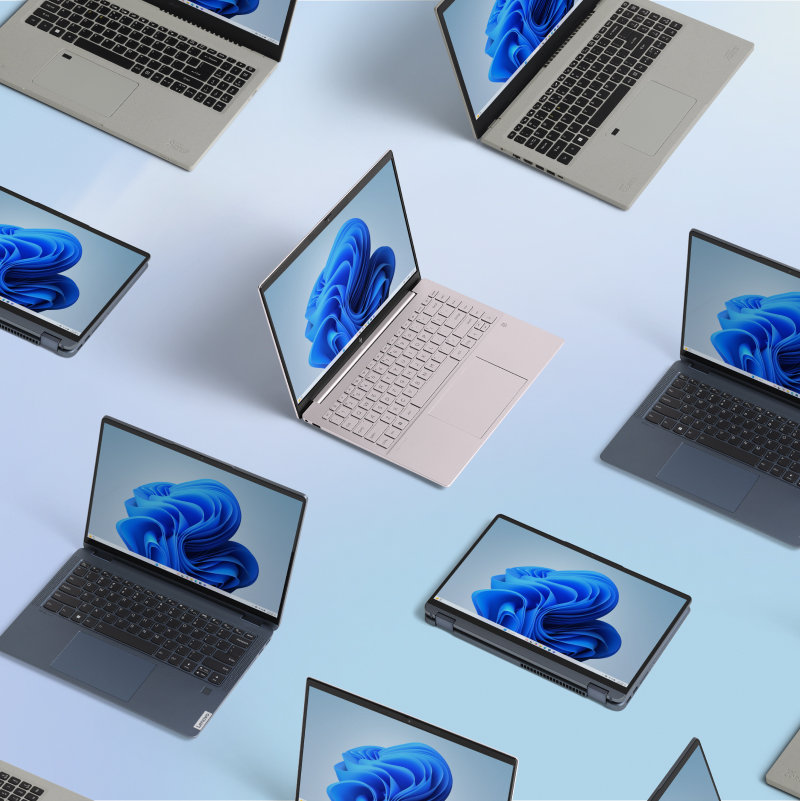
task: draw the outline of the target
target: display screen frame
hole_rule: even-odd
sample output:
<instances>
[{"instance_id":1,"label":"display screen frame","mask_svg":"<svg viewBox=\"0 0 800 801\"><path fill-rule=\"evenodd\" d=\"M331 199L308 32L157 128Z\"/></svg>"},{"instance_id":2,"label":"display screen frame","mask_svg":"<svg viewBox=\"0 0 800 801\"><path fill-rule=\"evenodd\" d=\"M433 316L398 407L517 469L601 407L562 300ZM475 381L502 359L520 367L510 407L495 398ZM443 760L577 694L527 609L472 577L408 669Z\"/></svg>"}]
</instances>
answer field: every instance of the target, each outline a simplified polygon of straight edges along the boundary
<instances>
[{"instance_id":1,"label":"display screen frame","mask_svg":"<svg viewBox=\"0 0 800 801\"><path fill-rule=\"evenodd\" d=\"M164 580L173 581L183 588L193 591L212 601L222 604L248 617L269 623L275 626L279 625L290 581L300 533L307 504L307 497L301 493L168 440L106 415L102 418L84 536L84 547L102 552ZM160 446L173 450L183 455L262 486L269 490L277 492L299 501L301 506L279 607L276 614L261 611L235 596L202 586L175 572L159 566L143 558L90 536L89 529L99 467L103 436L106 426L111 426Z\"/></svg>"},{"instance_id":2,"label":"display screen frame","mask_svg":"<svg viewBox=\"0 0 800 801\"><path fill-rule=\"evenodd\" d=\"M684 750L660 784L649 798L648 801L659 801L668 790L683 768L698 748L703 759L714 789L718 801L720 801L720 795L703 749L701 744L698 738L693 738Z\"/></svg>"}]
</instances>

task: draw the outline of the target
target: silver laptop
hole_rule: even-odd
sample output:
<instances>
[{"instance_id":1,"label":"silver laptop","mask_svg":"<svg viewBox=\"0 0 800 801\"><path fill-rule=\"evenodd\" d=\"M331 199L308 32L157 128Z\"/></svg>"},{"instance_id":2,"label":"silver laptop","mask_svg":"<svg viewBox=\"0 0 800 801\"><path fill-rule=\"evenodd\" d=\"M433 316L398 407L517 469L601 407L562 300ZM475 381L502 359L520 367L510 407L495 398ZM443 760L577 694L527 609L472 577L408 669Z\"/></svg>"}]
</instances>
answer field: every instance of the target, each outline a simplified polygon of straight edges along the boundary
<instances>
[{"instance_id":1,"label":"silver laptop","mask_svg":"<svg viewBox=\"0 0 800 801\"><path fill-rule=\"evenodd\" d=\"M9 763L0 760L0 798L4 801L89 801L88 799L24 770L20 769Z\"/></svg>"},{"instance_id":2,"label":"silver laptop","mask_svg":"<svg viewBox=\"0 0 800 801\"><path fill-rule=\"evenodd\" d=\"M72 356L86 342L147 266L149 254L0 186L0 329L62 356Z\"/></svg>"},{"instance_id":3,"label":"silver laptop","mask_svg":"<svg viewBox=\"0 0 800 801\"><path fill-rule=\"evenodd\" d=\"M494 0L443 0L436 9L475 134L479 141L620 208L627 209L753 49L751 43L647 0L635 3L624 0L553 0L523 4Z\"/></svg>"},{"instance_id":4,"label":"silver laptop","mask_svg":"<svg viewBox=\"0 0 800 801\"><path fill-rule=\"evenodd\" d=\"M389 799L416 801L511 801L517 765L514 757L340 689L309 678L307 682L295 801L385 801Z\"/></svg>"},{"instance_id":5,"label":"silver laptop","mask_svg":"<svg viewBox=\"0 0 800 801\"><path fill-rule=\"evenodd\" d=\"M557 351L562 339L420 276L391 151L387 153L260 286L260 293L298 418L441 485L449 486Z\"/></svg>"},{"instance_id":6,"label":"silver laptop","mask_svg":"<svg viewBox=\"0 0 800 801\"><path fill-rule=\"evenodd\" d=\"M49 0L28 0L0 29L0 82L186 169L191 169L250 99L281 58L295 0Z\"/></svg>"},{"instance_id":7,"label":"silver laptop","mask_svg":"<svg viewBox=\"0 0 800 801\"><path fill-rule=\"evenodd\" d=\"M693 738L665 777L647 801L721 801L700 742L697 738Z\"/></svg>"}]
</instances>

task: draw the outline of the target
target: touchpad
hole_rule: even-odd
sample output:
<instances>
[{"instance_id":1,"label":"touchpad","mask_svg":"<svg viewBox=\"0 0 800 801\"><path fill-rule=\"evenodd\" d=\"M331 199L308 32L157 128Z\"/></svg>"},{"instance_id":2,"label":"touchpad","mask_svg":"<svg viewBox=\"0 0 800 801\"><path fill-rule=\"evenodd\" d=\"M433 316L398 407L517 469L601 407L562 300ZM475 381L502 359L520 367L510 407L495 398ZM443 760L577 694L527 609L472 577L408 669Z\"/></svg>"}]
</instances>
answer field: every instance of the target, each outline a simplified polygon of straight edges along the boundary
<instances>
[{"instance_id":1,"label":"touchpad","mask_svg":"<svg viewBox=\"0 0 800 801\"><path fill-rule=\"evenodd\" d=\"M154 662L146 657L131 653L116 645L84 632L78 632L51 664L54 669L95 688L125 701L129 700L155 667Z\"/></svg>"},{"instance_id":2,"label":"touchpad","mask_svg":"<svg viewBox=\"0 0 800 801\"><path fill-rule=\"evenodd\" d=\"M464 364L443 392L430 407L430 414L476 437L481 438L519 392L525 383L525 379L475 356Z\"/></svg>"},{"instance_id":3,"label":"touchpad","mask_svg":"<svg viewBox=\"0 0 800 801\"><path fill-rule=\"evenodd\" d=\"M682 443L663 466L657 475L659 479L686 492L694 495L731 512L735 511L758 478L746 469L731 463L716 455Z\"/></svg>"},{"instance_id":4,"label":"touchpad","mask_svg":"<svg viewBox=\"0 0 800 801\"><path fill-rule=\"evenodd\" d=\"M651 156L656 153L696 102L696 99L654 81L649 81L614 121L618 130L617 138L631 147Z\"/></svg>"},{"instance_id":5,"label":"touchpad","mask_svg":"<svg viewBox=\"0 0 800 801\"><path fill-rule=\"evenodd\" d=\"M138 86L137 82L82 57L73 52L62 52L45 65L33 81L37 85L63 97L63 98L104 116L111 116Z\"/></svg>"}]
</instances>

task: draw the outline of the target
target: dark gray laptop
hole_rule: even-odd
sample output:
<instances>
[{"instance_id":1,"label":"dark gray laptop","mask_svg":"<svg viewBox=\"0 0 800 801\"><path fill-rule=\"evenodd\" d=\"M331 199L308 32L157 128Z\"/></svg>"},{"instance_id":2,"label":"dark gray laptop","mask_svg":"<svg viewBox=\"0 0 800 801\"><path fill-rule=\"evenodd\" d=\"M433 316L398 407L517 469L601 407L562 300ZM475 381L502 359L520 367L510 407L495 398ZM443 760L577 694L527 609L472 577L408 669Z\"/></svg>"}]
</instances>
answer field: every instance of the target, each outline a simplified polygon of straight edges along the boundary
<instances>
[{"instance_id":1,"label":"dark gray laptop","mask_svg":"<svg viewBox=\"0 0 800 801\"><path fill-rule=\"evenodd\" d=\"M387 799L423 801L511 801L517 766L515 758L494 749L309 677L306 683L305 705L295 801L383 801Z\"/></svg>"},{"instance_id":2,"label":"dark gray laptop","mask_svg":"<svg viewBox=\"0 0 800 801\"><path fill-rule=\"evenodd\" d=\"M0 186L0 329L63 356L72 356L84 344L145 269L149 259L149 254Z\"/></svg>"},{"instance_id":3,"label":"dark gray laptop","mask_svg":"<svg viewBox=\"0 0 800 801\"><path fill-rule=\"evenodd\" d=\"M668 773L647 801L721 801L699 739L693 738Z\"/></svg>"},{"instance_id":4,"label":"dark gray laptop","mask_svg":"<svg viewBox=\"0 0 800 801\"><path fill-rule=\"evenodd\" d=\"M476 137L479 141L624 210L630 206L753 49L752 43L647 0L549 0L532 3L505 2L501 0L443 0L436 9Z\"/></svg>"},{"instance_id":5,"label":"dark gray laptop","mask_svg":"<svg viewBox=\"0 0 800 801\"><path fill-rule=\"evenodd\" d=\"M794 546L800 544L797 522L800 508L800 274L797 270L694 229L690 234L680 358L667 371L600 456L604 461L705 505L722 514Z\"/></svg>"},{"instance_id":6,"label":"dark gray laptop","mask_svg":"<svg viewBox=\"0 0 800 801\"><path fill-rule=\"evenodd\" d=\"M690 611L691 597L594 554L500 514L489 525L425 605L425 621L550 681L612 709L624 708Z\"/></svg>"},{"instance_id":7,"label":"dark gray laptop","mask_svg":"<svg viewBox=\"0 0 800 801\"><path fill-rule=\"evenodd\" d=\"M280 60L296 0L117 0L28 0L0 29L0 82L184 168L191 169L253 95Z\"/></svg>"},{"instance_id":8,"label":"dark gray laptop","mask_svg":"<svg viewBox=\"0 0 800 801\"><path fill-rule=\"evenodd\" d=\"M303 495L115 420L103 418L84 543L0 637L1 651L188 737L198 734L270 639L279 623L306 501Z\"/></svg>"},{"instance_id":9,"label":"dark gray laptop","mask_svg":"<svg viewBox=\"0 0 800 801\"><path fill-rule=\"evenodd\" d=\"M0 799L7 801L88 801L90 800L20 768L0 760Z\"/></svg>"}]
</instances>

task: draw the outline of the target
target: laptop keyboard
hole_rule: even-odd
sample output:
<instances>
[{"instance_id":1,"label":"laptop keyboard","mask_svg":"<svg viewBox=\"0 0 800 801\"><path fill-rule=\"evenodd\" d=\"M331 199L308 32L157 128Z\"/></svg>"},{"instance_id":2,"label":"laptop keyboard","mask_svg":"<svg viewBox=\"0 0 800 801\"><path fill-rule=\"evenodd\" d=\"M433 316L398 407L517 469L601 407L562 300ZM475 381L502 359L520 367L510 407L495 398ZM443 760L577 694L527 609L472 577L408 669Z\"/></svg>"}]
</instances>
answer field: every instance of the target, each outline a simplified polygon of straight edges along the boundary
<instances>
[{"instance_id":1,"label":"laptop keyboard","mask_svg":"<svg viewBox=\"0 0 800 801\"><path fill-rule=\"evenodd\" d=\"M255 68L195 41L106 0L45 0L26 19L27 23L58 38L73 46L84 50L218 112L222 112L254 72Z\"/></svg>"},{"instance_id":2,"label":"laptop keyboard","mask_svg":"<svg viewBox=\"0 0 800 801\"><path fill-rule=\"evenodd\" d=\"M33 785L29 782L25 781L6 772L0 770L0 799L11 801L39 801L43 796L45 792L42 788Z\"/></svg>"},{"instance_id":3,"label":"laptop keyboard","mask_svg":"<svg viewBox=\"0 0 800 801\"><path fill-rule=\"evenodd\" d=\"M496 313L435 290L423 300L355 380L339 394L323 415L323 419L384 449L390 448L434 392L461 360L465 358L497 318Z\"/></svg>"},{"instance_id":4,"label":"laptop keyboard","mask_svg":"<svg viewBox=\"0 0 800 801\"><path fill-rule=\"evenodd\" d=\"M96 632L126 645L217 686L221 684L256 638L254 635L107 571L82 561L44 603L44 608Z\"/></svg>"},{"instance_id":5,"label":"laptop keyboard","mask_svg":"<svg viewBox=\"0 0 800 801\"><path fill-rule=\"evenodd\" d=\"M632 3L623 2L615 13L508 134L507 138L567 166L619 103L669 44L683 25L655 12L649 12Z\"/></svg>"},{"instance_id":6,"label":"laptop keyboard","mask_svg":"<svg viewBox=\"0 0 800 801\"><path fill-rule=\"evenodd\" d=\"M646 420L665 429L760 470L793 485L797 485L800 480L800 424L731 394L700 382L683 374L679 374L645 416Z\"/></svg>"}]
</instances>

